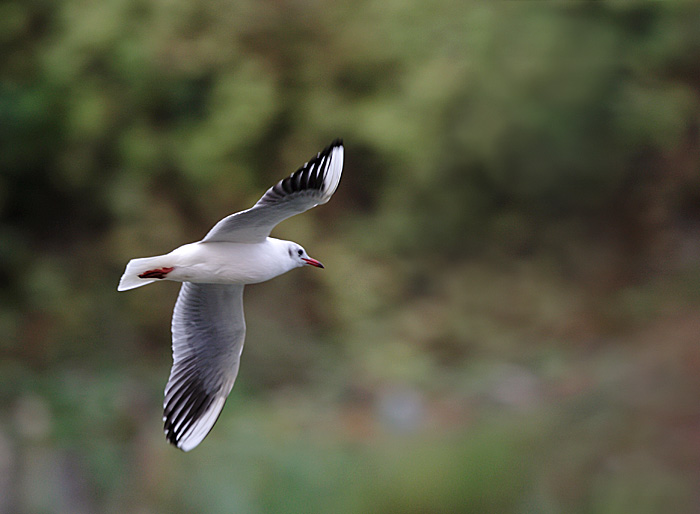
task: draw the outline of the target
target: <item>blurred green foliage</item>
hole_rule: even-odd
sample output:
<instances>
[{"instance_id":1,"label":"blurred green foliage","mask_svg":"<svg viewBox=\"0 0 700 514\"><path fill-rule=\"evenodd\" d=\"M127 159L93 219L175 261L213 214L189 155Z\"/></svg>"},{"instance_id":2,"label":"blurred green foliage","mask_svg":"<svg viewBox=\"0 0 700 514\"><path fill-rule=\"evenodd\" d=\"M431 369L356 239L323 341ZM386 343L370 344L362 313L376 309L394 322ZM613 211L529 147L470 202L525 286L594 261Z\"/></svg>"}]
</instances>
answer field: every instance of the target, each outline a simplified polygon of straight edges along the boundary
<instances>
[{"instance_id":1,"label":"blurred green foliage","mask_svg":"<svg viewBox=\"0 0 700 514\"><path fill-rule=\"evenodd\" d=\"M379 513L488 512L646 513L698 511L700 332L700 9L692 2L591 1L573 2L285 2L149 0L9 0L0 4L0 213L0 512L375 512ZM299 241L329 268L321 274L302 270L246 290L248 337L239 379L223 415L202 447L186 455L169 448L160 434L160 405L170 363L168 326L177 287L169 283L118 296L115 285L128 258L158 254L202 237L217 219L251 205L263 191L339 135L347 142L344 178L331 203L281 225L274 235Z\"/></svg>"}]
</instances>

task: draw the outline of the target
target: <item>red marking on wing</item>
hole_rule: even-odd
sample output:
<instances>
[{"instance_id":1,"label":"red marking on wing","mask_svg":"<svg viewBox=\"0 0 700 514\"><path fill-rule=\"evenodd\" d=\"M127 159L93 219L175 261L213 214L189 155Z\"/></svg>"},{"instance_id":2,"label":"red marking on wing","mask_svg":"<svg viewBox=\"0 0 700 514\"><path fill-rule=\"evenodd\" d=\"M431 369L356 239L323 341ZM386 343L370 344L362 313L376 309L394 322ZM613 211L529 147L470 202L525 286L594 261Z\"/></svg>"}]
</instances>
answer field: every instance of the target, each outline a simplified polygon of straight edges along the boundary
<instances>
[{"instance_id":1,"label":"red marking on wing","mask_svg":"<svg viewBox=\"0 0 700 514\"><path fill-rule=\"evenodd\" d=\"M152 278L161 279L165 279L166 275L174 270L174 267L163 267L165 268L160 268L146 271L146 272L139 274L139 278L147 279Z\"/></svg>"}]
</instances>

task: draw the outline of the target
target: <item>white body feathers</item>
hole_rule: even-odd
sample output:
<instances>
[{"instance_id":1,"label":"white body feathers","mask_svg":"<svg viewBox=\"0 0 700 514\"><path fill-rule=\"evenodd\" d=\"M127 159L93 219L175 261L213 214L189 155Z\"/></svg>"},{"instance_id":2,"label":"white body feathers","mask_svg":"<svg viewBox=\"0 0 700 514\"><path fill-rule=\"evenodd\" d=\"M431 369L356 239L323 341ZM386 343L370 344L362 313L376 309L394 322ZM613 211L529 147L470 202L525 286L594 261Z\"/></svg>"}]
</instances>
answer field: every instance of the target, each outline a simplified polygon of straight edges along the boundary
<instances>
[{"instance_id":1,"label":"white body feathers","mask_svg":"<svg viewBox=\"0 0 700 514\"><path fill-rule=\"evenodd\" d=\"M304 264L288 257L290 242L268 237L264 243L253 244L216 242L197 242L184 245L167 254L159 256L133 259L129 262L118 286L119 291L131 289L157 281L157 278L140 278L139 275L153 269L175 268L164 276L164 279L181 282L234 284L250 284L264 282Z\"/></svg>"}]
</instances>

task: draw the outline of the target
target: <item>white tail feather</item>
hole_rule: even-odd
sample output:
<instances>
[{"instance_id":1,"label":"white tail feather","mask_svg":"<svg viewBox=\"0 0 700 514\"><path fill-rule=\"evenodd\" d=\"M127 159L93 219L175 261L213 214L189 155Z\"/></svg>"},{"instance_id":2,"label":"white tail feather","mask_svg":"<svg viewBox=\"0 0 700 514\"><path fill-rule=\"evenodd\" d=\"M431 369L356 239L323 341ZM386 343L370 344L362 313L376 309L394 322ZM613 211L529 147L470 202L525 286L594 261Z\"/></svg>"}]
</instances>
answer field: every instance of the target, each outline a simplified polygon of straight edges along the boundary
<instances>
[{"instance_id":1,"label":"white tail feather","mask_svg":"<svg viewBox=\"0 0 700 514\"><path fill-rule=\"evenodd\" d=\"M139 275L147 271L163 267L167 264L163 262L165 256L159 256L133 259L129 261L119 283L117 290L122 291L133 289L160 280L157 278L140 278Z\"/></svg>"}]
</instances>

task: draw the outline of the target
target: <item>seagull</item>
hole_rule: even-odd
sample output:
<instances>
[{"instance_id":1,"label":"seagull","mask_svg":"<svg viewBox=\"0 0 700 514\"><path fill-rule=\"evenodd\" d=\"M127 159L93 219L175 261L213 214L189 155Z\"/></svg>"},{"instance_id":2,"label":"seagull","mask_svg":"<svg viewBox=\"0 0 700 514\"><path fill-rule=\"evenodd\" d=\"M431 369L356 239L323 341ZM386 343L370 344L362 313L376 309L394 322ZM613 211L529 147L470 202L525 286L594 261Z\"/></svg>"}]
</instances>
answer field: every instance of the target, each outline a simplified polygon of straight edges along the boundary
<instances>
[{"instance_id":1,"label":"seagull","mask_svg":"<svg viewBox=\"0 0 700 514\"><path fill-rule=\"evenodd\" d=\"M340 181L343 166L344 150L342 139L337 139L287 178L270 187L253 207L223 218L200 241L184 245L165 255L133 259L127 265L117 289L124 291L162 280L183 282L174 309L171 325L173 364L165 390L163 422L166 439L182 451L190 451L201 443L217 421L237 376L246 331L243 307L244 285L263 282L302 266L324 267L318 260L311 258L303 247L294 242L269 237L272 230L281 221L329 201Z\"/></svg>"}]
</instances>

